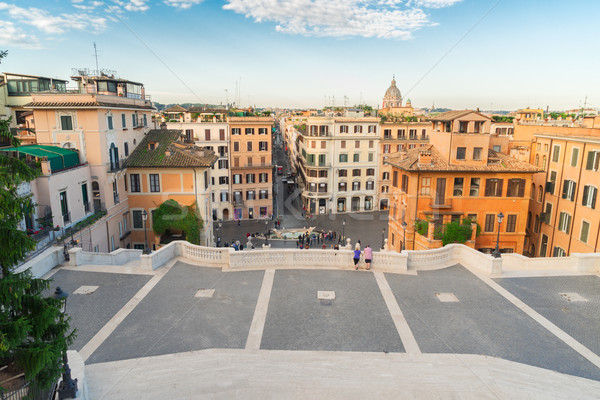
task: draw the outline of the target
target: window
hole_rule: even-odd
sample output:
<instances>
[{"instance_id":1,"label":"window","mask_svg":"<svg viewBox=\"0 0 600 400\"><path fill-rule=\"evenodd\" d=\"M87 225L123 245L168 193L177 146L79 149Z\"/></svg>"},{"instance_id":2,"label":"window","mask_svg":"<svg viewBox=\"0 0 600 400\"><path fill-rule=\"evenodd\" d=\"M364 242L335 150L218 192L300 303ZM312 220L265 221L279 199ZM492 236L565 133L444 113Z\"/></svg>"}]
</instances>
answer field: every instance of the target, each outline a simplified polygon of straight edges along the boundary
<instances>
[{"instance_id":1,"label":"window","mask_svg":"<svg viewBox=\"0 0 600 400\"><path fill-rule=\"evenodd\" d=\"M360 160L360 154L358 153L354 153L353 158L353 162L359 162Z\"/></svg>"},{"instance_id":2,"label":"window","mask_svg":"<svg viewBox=\"0 0 600 400\"><path fill-rule=\"evenodd\" d=\"M385 154L390 153L390 146L389 144L385 144L383 147L383 153Z\"/></svg>"},{"instance_id":3,"label":"window","mask_svg":"<svg viewBox=\"0 0 600 400\"><path fill-rule=\"evenodd\" d=\"M361 183L359 182L353 182L352 185L352 190L355 191L359 191L361 186Z\"/></svg>"},{"instance_id":4,"label":"window","mask_svg":"<svg viewBox=\"0 0 600 400\"><path fill-rule=\"evenodd\" d=\"M571 159L571 163L570 163L572 167L576 167L578 163L579 148L573 148L572 151Z\"/></svg>"},{"instance_id":5,"label":"window","mask_svg":"<svg viewBox=\"0 0 600 400\"><path fill-rule=\"evenodd\" d=\"M366 184L366 190L374 190L374 181L367 181Z\"/></svg>"},{"instance_id":6,"label":"window","mask_svg":"<svg viewBox=\"0 0 600 400\"><path fill-rule=\"evenodd\" d=\"M460 178L456 177L458 178L454 178L454 186L453 195L456 196L462 196L463 194L463 190L464 178Z\"/></svg>"},{"instance_id":7,"label":"window","mask_svg":"<svg viewBox=\"0 0 600 400\"><path fill-rule=\"evenodd\" d=\"M252 166L253 164L253 157L251 156L249 157L247 157L247 166Z\"/></svg>"},{"instance_id":8,"label":"window","mask_svg":"<svg viewBox=\"0 0 600 400\"><path fill-rule=\"evenodd\" d=\"M437 178L436 183L436 188L435 203L433 204L440 205L444 205L445 203L446 182L446 178Z\"/></svg>"},{"instance_id":9,"label":"window","mask_svg":"<svg viewBox=\"0 0 600 400\"><path fill-rule=\"evenodd\" d=\"M340 154L339 157L339 162L347 162L348 160L348 154Z\"/></svg>"},{"instance_id":10,"label":"window","mask_svg":"<svg viewBox=\"0 0 600 400\"><path fill-rule=\"evenodd\" d=\"M398 129L397 131L398 139L405 139L406 134L405 133L405 129Z\"/></svg>"},{"instance_id":11,"label":"window","mask_svg":"<svg viewBox=\"0 0 600 400\"><path fill-rule=\"evenodd\" d=\"M259 182L262 183L267 183L268 181L268 173L260 173L259 176Z\"/></svg>"},{"instance_id":12,"label":"window","mask_svg":"<svg viewBox=\"0 0 600 400\"><path fill-rule=\"evenodd\" d=\"M107 118L107 122L108 130L112 130L114 129L113 122L113 117L112 115L108 115Z\"/></svg>"},{"instance_id":13,"label":"window","mask_svg":"<svg viewBox=\"0 0 600 400\"><path fill-rule=\"evenodd\" d=\"M547 158L545 154L543 157L542 164L542 169L545 169L546 167Z\"/></svg>"},{"instance_id":14,"label":"window","mask_svg":"<svg viewBox=\"0 0 600 400\"><path fill-rule=\"evenodd\" d=\"M553 194L555 189L557 177L557 172L555 171L550 171L550 185L547 184L546 191L547 192Z\"/></svg>"},{"instance_id":15,"label":"window","mask_svg":"<svg viewBox=\"0 0 600 400\"><path fill-rule=\"evenodd\" d=\"M254 128L245 128L245 135L254 135Z\"/></svg>"},{"instance_id":16,"label":"window","mask_svg":"<svg viewBox=\"0 0 600 400\"><path fill-rule=\"evenodd\" d=\"M566 255L565 250L557 246L555 246L553 250L553 257L563 257Z\"/></svg>"},{"instance_id":17,"label":"window","mask_svg":"<svg viewBox=\"0 0 600 400\"><path fill-rule=\"evenodd\" d=\"M255 198L255 192L254 190L250 190L246 192L246 200L254 200Z\"/></svg>"},{"instance_id":18,"label":"window","mask_svg":"<svg viewBox=\"0 0 600 400\"><path fill-rule=\"evenodd\" d=\"M228 169L228 160L224 159L226 160L218 160L218 168L221 169Z\"/></svg>"},{"instance_id":19,"label":"window","mask_svg":"<svg viewBox=\"0 0 600 400\"><path fill-rule=\"evenodd\" d=\"M478 197L479 195L480 182L480 178L471 178L470 185L470 194L468 194L472 197Z\"/></svg>"},{"instance_id":20,"label":"window","mask_svg":"<svg viewBox=\"0 0 600 400\"><path fill-rule=\"evenodd\" d=\"M465 160L466 158L466 147L457 147L456 154L456 159L459 160Z\"/></svg>"},{"instance_id":21,"label":"window","mask_svg":"<svg viewBox=\"0 0 600 400\"><path fill-rule=\"evenodd\" d=\"M431 193L431 178L427 177L425 177L421 179L421 189L420 194L422 195L429 196Z\"/></svg>"},{"instance_id":22,"label":"window","mask_svg":"<svg viewBox=\"0 0 600 400\"><path fill-rule=\"evenodd\" d=\"M320 183L318 186L318 192L321 193L326 193L327 191L327 184L325 183Z\"/></svg>"},{"instance_id":23,"label":"window","mask_svg":"<svg viewBox=\"0 0 600 400\"><path fill-rule=\"evenodd\" d=\"M223 176L219 177L219 184L221 185L228 184L229 182L229 177L227 176Z\"/></svg>"},{"instance_id":24,"label":"window","mask_svg":"<svg viewBox=\"0 0 600 400\"><path fill-rule=\"evenodd\" d=\"M408 175L403 174L402 177L401 190L406 193L408 193L408 187L409 179Z\"/></svg>"},{"instance_id":25,"label":"window","mask_svg":"<svg viewBox=\"0 0 600 400\"><path fill-rule=\"evenodd\" d=\"M129 154L128 142L124 142L124 148L125 156L128 156Z\"/></svg>"},{"instance_id":26,"label":"window","mask_svg":"<svg viewBox=\"0 0 600 400\"><path fill-rule=\"evenodd\" d=\"M393 187L398 187L398 171L393 171L393 175L392 184Z\"/></svg>"},{"instance_id":27,"label":"window","mask_svg":"<svg viewBox=\"0 0 600 400\"><path fill-rule=\"evenodd\" d=\"M352 176L355 177L360 177L361 175L361 170L359 169L353 169L352 172Z\"/></svg>"},{"instance_id":28,"label":"window","mask_svg":"<svg viewBox=\"0 0 600 400\"><path fill-rule=\"evenodd\" d=\"M493 232L494 230L494 228L496 216L495 214L486 214L485 220L484 231L487 232Z\"/></svg>"},{"instance_id":29,"label":"window","mask_svg":"<svg viewBox=\"0 0 600 400\"><path fill-rule=\"evenodd\" d=\"M544 222L547 224L551 224L551 218L552 210L553 206L552 203L547 202L546 204L545 211L543 214L545 214L544 218L542 218L542 222Z\"/></svg>"},{"instance_id":30,"label":"window","mask_svg":"<svg viewBox=\"0 0 600 400\"><path fill-rule=\"evenodd\" d=\"M268 133L267 128L258 128L258 134L261 135L267 135Z\"/></svg>"},{"instance_id":31,"label":"window","mask_svg":"<svg viewBox=\"0 0 600 400\"><path fill-rule=\"evenodd\" d=\"M143 126L146 127L147 127L147 116L146 114L142 114L143 118Z\"/></svg>"},{"instance_id":32,"label":"window","mask_svg":"<svg viewBox=\"0 0 600 400\"><path fill-rule=\"evenodd\" d=\"M134 113L131 115L132 119L132 127L135 128L137 127L137 115L138 114Z\"/></svg>"},{"instance_id":33,"label":"window","mask_svg":"<svg viewBox=\"0 0 600 400\"><path fill-rule=\"evenodd\" d=\"M560 212L559 217L558 229L563 232L569 235L571 219L571 215L565 212Z\"/></svg>"},{"instance_id":34,"label":"window","mask_svg":"<svg viewBox=\"0 0 600 400\"><path fill-rule=\"evenodd\" d=\"M130 174L130 184L131 192L139 192L141 191L140 184L140 178L139 174Z\"/></svg>"},{"instance_id":35,"label":"window","mask_svg":"<svg viewBox=\"0 0 600 400\"><path fill-rule=\"evenodd\" d=\"M255 174L246 174L246 183L255 183Z\"/></svg>"},{"instance_id":36,"label":"window","mask_svg":"<svg viewBox=\"0 0 600 400\"><path fill-rule=\"evenodd\" d=\"M311 148L315 149L313 148L316 148L316 141L310 141L311 147Z\"/></svg>"},{"instance_id":37,"label":"window","mask_svg":"<svg viewBox=\"0 0 600 400\"><path fill-rule=\"evenodd\" d=\"M479 147L474 147L473 152L473 160L481 160L482 158L482 152L483 148Z\"/></svg>"},{"instance_id":38,"label":"window","mask_svg":"<svg viewBox=\"0 0 600 400\"><path fill-rule=\"evenodd\" d=\"M339 170L338 171L338 176L341 177L347 177L347 170L345 169L341 169Z\"/></svg>"},{"instance_id":39,"label":"window","mask_svg":"<svg viewBox=\"0 0 600 400\"><path fill-rule=\"evenodd\" d=\"M543 187L540 185L538 188L538 194L537 201L541 203L542 202L543 192Z\"/></svg>"},{"instance_id":40,"label":"window","mask_svg":"<svg viewBox=\"0 0 600 400\"><path fill-rule=\"evenodd\" d=\"M321 149L326 149L326 145L327 143L328 142L324 141L319 142L321 143Z\"/></svg>"},{"instance_id":41,"label":"window","mask_svg":"<svg viewBox=\"0 0 600 400\"><path fill-rule=\"evenodd\" d=\"M503 179L492 178L490 179L486 179L485 196L488 197L502 197L502 193Z\"/></svg>"},{"instance_id":42,"label":"window","mask_svg":"<svg viewBox=\"0 0 600 400\"><path fill-rule=\"evenodd\" d=\"M368 128L368 133L376 133L376 125L369 125Z\"/></svg>"},{"instance_id":43,"label":"window","mask_svg":"<svg viewBox=\"0 0 600 400\"><path fill-rule=\"evenodd\" d=\"M536 154L535 159L535 165L538 166L539 166L539 154Z\"/></svg>"},{"instance_id":44,"label":"window","mask_svg":"<svg viewBox=\"0 0 600 400\"><path fill-rule=\"evenodd\" d=\"M368 168L366 171L366 176L374 176L375 174L375 169L372 168Z\"/></svg>"},{"instance_id":45,"label":"window","mask_svg":"<svg viewBox=\"0 0 600 400\"><path fill-rule=\"evenodd\" d=\"M600 151L589 151L588 154L586 165L586 170L598 171L600 162Z\"/></svg>"},{"instance_id":46,"label":"window","mask_svg":"<svg viewBox=\"0 0 600 400\"><path fill-rule=\"evenodd\" d=\"M266 199L270 198L268 196L268 190L260 190L259 193L259 199Z\"/></svg>"},{"instance_id":47,"label":"window","mask_svg":"<svg viewBox=\"0 0 600 400\"><path fill-rule=\"evenodd\" d=\"M248 141L250 142L247 142L247 150L248 152L252 152L252 142Z\"/></svg>"},{"instance_id":48,"label":"window","mask_svg":"<svg viewBox=\"0 0 600 400\"><path fill-rule=\"evenodd\" d=\"M571 180L564 180L563 185L562 197L563 199L567 199L571 201L574 201L576 190L576 182Z\"/></svg>"},{"instance_id":49,"label":"window","mask_svg":"<svg viewBox=\"0 0 600 400\"><path fill-rule=\"evenodd\" d=\"M126 116L123 112L121 115L122 128L125 129L126 129Z\"/></svg>"},{"instance_id":50,"label":"window","mask_svg":"<svg viewBox=\"0 0 600 400\"><path fill-rule=\"evenodd\" d=\"M580 241L584 242L582 243L587 243L589 234L589 230L590 226L589 222L585 221L582 221L581 229L580 234Z\"/></svg>"},{"instance_id":51,"label":"window","mask_svg":"<svg viewBox=\"0 0 600 400\"><path fill-rule=\"evenodd\" d=\"M318 158L319 162L319 166L325 166L326 164L326 155L324 154L319 154Z\"/></svg>"},{"instance_id":52,"label":"window","mask_svg":"<svg viewBox=\"0 0 600 400\"><path fill-rule=\"evenodd\" d=\"M239 146L240 148L239 144L241 143L237 142L233 142L233 151L235 152L239 152Z\"/></svg>"},{"instance_id":53,"label":"window","mask_svg":"<svg viewBox=\"0 0 600 400\"><path fill-rule=\"evenodd\" d=\"M231 128L231 135L241 135L241 128Z\"/></svg>"},{"instance_id":54,"label":"window","mask_svg":"<svg viewBox=\"0 0 600 400\"><path fill-rule=\"evenodd\" d=\"M341 125L340 128L340 133L348 133L348 126L346 125Z\"/></svg>"},{"instance_id":55,"label":"window","mask_svg":"<svg viewBox=\"0 0 600 400\"><path fill-rule=\"evenodd\" d=\"M223 202L228 202L229 200L229 192L221 192L220 195L220 201Z\"/></svg>"},{"instance_id":56,"label":"window","mask_svg":"<svg viewBox=\"0 0 600 400\"><path fill-rule=\"evenodd\" d=\"M315 155L313 154L308 154L307 157L307 161L308 165L315 165Z\"/></svg>"},{"instance_id":57,"label":"window","mask_svg":"<svg viewBox=\"0 0 600 400\"><path fill-rule=\"evenodd\" d=\"M499 145L494 145L493 148L494 151L497 152L501 152L501 146Z\"/></svg>"},{"instance_id":58,"label":"window","mask_svg":"<svg viewBox=\"0 0 600 400\"><path fill-rule=\"evenodd\" d=\"M373 148L374 146L374 142L375 141L371 140L367 143L369 143L368 146L369 148Z\"/></svg>"},{"instance_id":59,"label":"window","mask_svg":"<svg viewBox=\"0 0 600 400\"><path fill-rule=\"evenodd\" d=\"M542 236L540 248L540 252L539 256L541 257L545 257L546 256L547 248L548 236L544 234L542 234Z\"/></svg>"},{"instance_id":60,"label":"window","mask_svg":"<svg viewBox=\"0 0 600 400\"><path fill-rule=\"evenodd\" d=\"M370 152L369 154L368 152L368 161L371 162L374 160L374 153Z\"/></svg>"},{"instance_id":61,"label":"window","mask_svg":"<svg viewBox=\"0 0 600 400\"><path fill-rule=\"evenodd\" d=\"M540 218L537 214L535 217L534 229L534 233L538 233L539 231Z\"/></svg>"},{"instance_id":62,"label":"window","mask_svg":"<svg viewBox=\"0 0 600 400\"><path fill-rule=\"evenodd\" d=\"M544 151L547 152L549 148L549 144L547 143L545 143L544 146Z\"/></svg>"},{"instance_id":63,"label":"window","mask_svg":"<svg viewBox=\"0 0 600 400\"><path fill-rule=\"evenodd\" d=\"M346 182L339 182L338 185L338 191L342 191L342 192L347 190L347 186Z\"/></svg>"},{"instance_id":64,"label":"window","mask_svg":"<svg viewBox=\"0 0 600 400\"><path fill-rule=\"evenodd\" d=\"M362 126L360 125L355 125L354 128L354 133L362 133Z\"/></svg>"},{"instance_id":65,"label":"window","mask_svg":"<svg viewBox=\"0 0 600 400\"><path fill-rule=\"evenodd\" d=\"M341 148L346 148L346 142L347 141L343 140L341 142Z\"/></svg>"},{"instance_id":66,"label":"window","mask_svg":"<svg viewBox=\"0 0 600 400\"><path fill-rule=\"evenodd\" d=\"M150 191L153 192L160 192L159 174L151 174L149 175L150 179Z\"/></svg>"},{"instance_id":67,"label":"window","mask_svg":"<svg viewBox=\"0 0 600 400\"><path fill-rule=\"evenodd\" d=\"M507 217L506 228L506 232L516 232L516 225L517 215L508 215Z\"/></svg>"},{"instance_id":68,"label":"window","mask_svg":"<svg viewBox=\"0 0 600 400\"><path fill-rule=\"evenodd\" d=\"M133 229L143 229L144 227L143 225L142 210L132 210L132 221Z\"/></svg>"},{"instance_id":69,"label":"window","mask_svg":"<svg viewBox=\"0 0 600 400\"><path fill-rule=\"evenodd\" d=\"M558 145L554 145L553 148L552 160L553 162L557 162L559 161L560 151L560 146Z\"/></svg>"},{"instance_id":70,"label":"window","mask_svg":"<svg viewBox=\"0 0 600 400\"><path fill-rule=\"evenodd\" d=\"M582 199L582 205L590 208L595 209L595 205L597 194L598 191L596 187L588 185L584 186L584 187Z\"/></svg>"},{"instance_id":71,"label":"window","mask_svg":"<svg viewBox=\"0 0 600 400\"><path fill-rule=\"evenodd\" d=\"M220 129L219 132L219 139L220 141L224 141L225 139L225 131L224 129Z\"/></svg>"},{"instance_id":72,"label":"window","mask_svg":"<svg viewBox=\"0 0 600 400\"><path fill-rule=\"evenodd\" d=\"M61 129L64 130L73 130L72 116L68 115L62 115L61 117L60 115Z\"/></svg>"},{"instance_id":73,"label":"window","mask_svg":"<svg viewBox=\"0 0 600 400\"><path fill-rule=\"evenodd\" d=\"M353 197L351 200L351 210L354 211L359 211L360 209L360 198L358 197Z\"/></svg>"},{"instance_id":74,"label":"window","mask_svg":"<svg viewBox=\"0 0 600 400\"><path fill-rule=\"evenodd\" d=\"M355 148L360 148L360 141L355 141Z\"/></svg>"},{"instance_id":75,"label":"window","mask_svg":"<svg viewBox=\"0 0 600 400\"><path fill-rule=\"evenodd\" d=\"M508 182L507 188L507 192L506 196L509 197L524 197L525 181L524 179L509 179Z\"/></svg>"}]
</instances>

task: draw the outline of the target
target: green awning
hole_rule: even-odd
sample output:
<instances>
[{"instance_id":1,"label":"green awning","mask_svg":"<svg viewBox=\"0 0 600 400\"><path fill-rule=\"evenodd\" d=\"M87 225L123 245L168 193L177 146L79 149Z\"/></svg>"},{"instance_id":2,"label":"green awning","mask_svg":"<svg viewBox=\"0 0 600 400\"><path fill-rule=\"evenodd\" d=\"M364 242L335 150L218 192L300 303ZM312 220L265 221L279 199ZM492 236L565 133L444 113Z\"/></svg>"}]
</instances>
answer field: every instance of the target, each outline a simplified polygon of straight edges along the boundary
<instances>
[{"instance_id":1,"label":"green awning","mask_svg":"<svg viewBox=\"0 0 600 400\"><path fill-rule=\"evenodd\" d=\"M55 146L39 145L24 145L24 146L5 148L0 148L0 151L17 152L21 155L29 155L33 157L40 158L46 157L50 162L51 171L54 172L79 165L79 155L77 151L70 149L63 148Z\"/></svg>"}]
</instances>

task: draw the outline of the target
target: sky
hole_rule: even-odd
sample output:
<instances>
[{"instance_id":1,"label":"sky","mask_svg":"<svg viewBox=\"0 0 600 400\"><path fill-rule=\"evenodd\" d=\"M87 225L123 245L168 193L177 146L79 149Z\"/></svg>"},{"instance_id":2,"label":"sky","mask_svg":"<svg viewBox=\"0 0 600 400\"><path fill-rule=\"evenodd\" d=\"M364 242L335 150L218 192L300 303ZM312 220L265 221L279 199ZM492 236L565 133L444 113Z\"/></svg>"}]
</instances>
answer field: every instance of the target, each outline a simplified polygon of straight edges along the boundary
<instances>
[{"instance_id":1,"label":"sky","mask_svg":"<svg viewBox=\"0 0 600 400\"><path fill-rule=\"evenodd\" d=\"M97 46L99 67L116 71L119 77L143 83L152 100L163 103L236 103L241 106L310 108L364 104L380 108L384 94L394 76L405 100L410 98L414 107L444 107L456 109L509 110L531 107L561 110L586 106L600 109L600 31L597 20L600 10L600 0L548 0L0 0L0 50L9 50L0 67L0 71L69 79L73 68L96 68L93 43Z\"/></svg>"}]
</instances>

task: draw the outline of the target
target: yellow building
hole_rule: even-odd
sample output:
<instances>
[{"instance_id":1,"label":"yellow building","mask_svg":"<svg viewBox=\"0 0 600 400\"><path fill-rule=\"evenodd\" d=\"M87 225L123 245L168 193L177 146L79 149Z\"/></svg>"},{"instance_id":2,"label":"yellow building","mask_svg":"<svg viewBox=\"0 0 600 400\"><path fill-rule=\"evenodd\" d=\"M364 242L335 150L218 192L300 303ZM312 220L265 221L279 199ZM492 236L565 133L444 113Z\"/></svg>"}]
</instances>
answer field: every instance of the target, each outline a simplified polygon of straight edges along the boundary
<instances>
[{"instance_id":1,"label":"yellow building","mask_svg":"<svg viewBox=\"0 0 600 400\"><path fill-rule=\"evenodd\" d=\"M153 249L162 242L183 237L179 236L180 232L174 232L171 237L160 237L152 230L154 210L167 200L172 199L184 206L195 206L196 211L203 221L203 228L200 234L200 245L212 246L214 239L212 234L211 176L211 168L218 159L214 152L185 142L185 136L181 130L151 130L123 164L127 171L126 181L128 186L131 235L131 239L134 248L144 249L145 234L147 234L149 246ZM144 225L144 211L147 216L147 221Z\"/></svg>"}]
</instances>

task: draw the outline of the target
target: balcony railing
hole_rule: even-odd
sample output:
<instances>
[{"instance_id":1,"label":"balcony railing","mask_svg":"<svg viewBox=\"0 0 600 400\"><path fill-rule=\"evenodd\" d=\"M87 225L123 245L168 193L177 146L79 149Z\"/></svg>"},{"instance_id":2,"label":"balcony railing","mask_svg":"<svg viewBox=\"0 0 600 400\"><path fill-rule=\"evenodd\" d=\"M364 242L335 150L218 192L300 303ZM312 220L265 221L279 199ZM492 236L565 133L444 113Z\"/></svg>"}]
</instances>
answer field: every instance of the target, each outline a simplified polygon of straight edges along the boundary
<instances>
[{"instance_id":1,"label":"balcony railing","mask_svg":"<svg viewBox=\"0 0 600 400\"><path fill-rule=\"evenodd\" d=\"M115 160L111 162L109 162L108 168L108 172L116 172L120 170L121 170L121 165L119 161L120 160Z\"/></svg>"}]
</instances>

